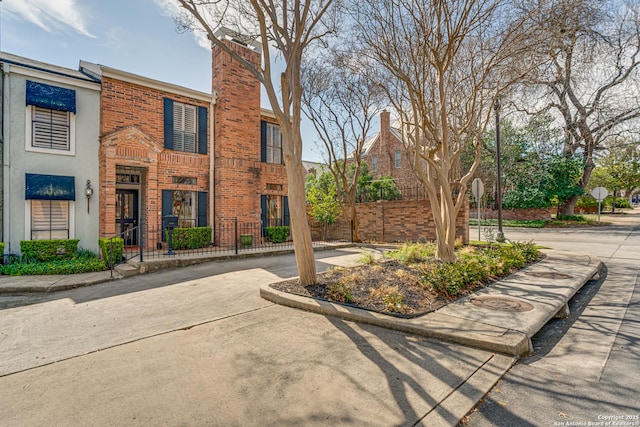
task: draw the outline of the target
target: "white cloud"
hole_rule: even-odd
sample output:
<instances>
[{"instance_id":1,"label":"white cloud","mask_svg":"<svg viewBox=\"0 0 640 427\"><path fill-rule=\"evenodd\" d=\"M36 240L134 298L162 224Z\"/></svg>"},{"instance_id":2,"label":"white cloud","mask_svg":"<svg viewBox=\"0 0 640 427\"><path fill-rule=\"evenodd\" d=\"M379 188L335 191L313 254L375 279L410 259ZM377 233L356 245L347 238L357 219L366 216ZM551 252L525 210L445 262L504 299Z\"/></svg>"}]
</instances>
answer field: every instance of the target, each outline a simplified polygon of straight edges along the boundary
<instances>
[{"instance_id":1,"label":"white cloud","mask_svg":"<svg viewBox=\"0 0 640 427\"><path fill-rule=\"evenodd\" d=\"M163 11L166 15L172 18L179 16L184 12L176 0L153 0ZM207 50L211 50L211 42L208 40L206 32L200 28L192 29L191 31L196 42L199 46Z\"/></svg>"},{"instance_id":2,"label":"white cloud","mask_svg":"<svg viewBox=\"0 0 640 427\"><path fill-rule=\"evenodd\" d=\"M68 27L81 34L88 37L95 38L86 28L83 18L80 14L76 4L76 0L3 0L5 10L11 15L34 24L49 32L59 29L65 29Z\"/></svg>"}]
</instances>

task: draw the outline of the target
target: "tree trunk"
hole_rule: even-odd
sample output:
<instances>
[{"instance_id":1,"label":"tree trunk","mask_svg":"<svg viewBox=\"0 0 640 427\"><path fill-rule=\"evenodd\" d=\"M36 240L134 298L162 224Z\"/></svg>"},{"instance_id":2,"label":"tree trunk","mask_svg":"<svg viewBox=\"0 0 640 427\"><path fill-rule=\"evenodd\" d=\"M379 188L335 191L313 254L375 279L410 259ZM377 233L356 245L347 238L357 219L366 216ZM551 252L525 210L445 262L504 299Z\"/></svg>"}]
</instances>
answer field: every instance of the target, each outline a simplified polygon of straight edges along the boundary
<instances>
[{"instance_id":1,"label":"tree trunk","mask_svg":"<svg viewBox=\"0 0 640 427\"><path fill-rule=\"evenodd\" d=\"M311 233L306 212L306 203L302 164L301 161L295 158L290 158L285 162L288 179L288 189L291 227L291 232L294 244L295 256L301 284L306 285L317 283L315 261Z\"/></svg>"},{"instance_id":2,"label":"tree trunk","mask_svg":"<svg viewBox=\"0 0 640 427\"><path fill-rule=\"evenodd\" d=\"M558 206L558 215L565 215L570 216L574 215L574 210L577 202L580 196L579 195L575 195L568 199L566 200Z\"/></svg>"},{"instance_id":3,"label":"tree trunk","mask_svg":"<svg viewBox=\"0 0 640 427\"><path fill-rule=\"evenodd\" d=\"M352 228L352 238L353 242L359 242L361 241L359 237L358 228L358 222L355 202L351 202L350 206L349 207L350 217Z\"/></svg>"}]
</instances>

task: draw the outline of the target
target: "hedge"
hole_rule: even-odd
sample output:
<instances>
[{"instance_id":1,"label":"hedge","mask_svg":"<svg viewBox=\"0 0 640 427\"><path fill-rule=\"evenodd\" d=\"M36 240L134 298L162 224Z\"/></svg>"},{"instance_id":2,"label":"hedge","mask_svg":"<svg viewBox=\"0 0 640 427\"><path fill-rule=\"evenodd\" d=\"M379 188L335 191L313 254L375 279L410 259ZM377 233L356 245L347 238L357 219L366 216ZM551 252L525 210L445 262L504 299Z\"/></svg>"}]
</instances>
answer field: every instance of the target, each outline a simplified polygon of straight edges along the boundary
<instances>
[{"instance_id":1,"label":"hedge","mask_svg":"<svg viewBox=\"0 0 640 427\"><path fill-rule=\"evenodd\" d=\"M195 249L210 246L212 233L211 227L191 227L189 228L174 228L172 238L172 249ZM166 232L166 238L168 242L168 229Z\"/></svg>"},{"instance_id":2,"label":"hedge","mask_svg":"<svg viewBox=\"0 0 640 427\"><path fill-rule=\"evenodd\" d=\"M107 265L116 265L121 263L124 250L124 238L99 238L99 246L101 250L102 256Z\"/></svg>"},{"instance_id":3,"label":"hedge","mask_svg":"<svg viewBox=\"0 0 640 427\"><path fill-rule=\"evenodd\" d=\"M74 257L77 251L79 239L66 239L64 240L25 240L20 242L20 247L23 257L31 258L38 261L43 262L59 259L70 259Z\"/></svg>"},{"instance_id":4,"label":"hedge","mask_svg":"<svg viewBox=\"0 0 640 427\"><path fill-rule=\"evenodd\" d=\"M287 240L289 233L289 226L270 226L266 228L267 239L273 243L281 243Z\"/></svg>"}]
</instances>

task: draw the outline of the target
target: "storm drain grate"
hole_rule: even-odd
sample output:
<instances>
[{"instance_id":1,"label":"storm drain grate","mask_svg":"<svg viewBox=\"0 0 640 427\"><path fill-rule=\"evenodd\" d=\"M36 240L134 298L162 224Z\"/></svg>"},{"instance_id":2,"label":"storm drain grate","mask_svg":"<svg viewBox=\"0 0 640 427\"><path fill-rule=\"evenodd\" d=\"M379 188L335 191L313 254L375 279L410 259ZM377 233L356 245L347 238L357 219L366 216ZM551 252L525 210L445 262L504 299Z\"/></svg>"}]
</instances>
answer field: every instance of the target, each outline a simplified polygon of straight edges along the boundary
<instances>
[{"instance_id":1,"label":"storm drain grate","mask_svg":"<svg viewBox=\"0 0 640 427\"><path fill-rule=\"evenodd\" d=\"M565 279L569 279L574 277L568 274L553 272L537 272L531 271L533 272L526 272L525 274L530 276L543 278L550 279L554 279L558 280Z\"/></svg>"},{"instance_id":2,"label":"storm drain grate","mask_svg":"<svg viewBox=\"0 0 640 427\"><path fill-rule=\"evenodd\" d=\"M514 312L524 312L533 310L534 306L527 302L518 299L499 296L481 296L473 298L470 302L474 305L483 308L497 311Z\"/></svg>"}]
</instances>

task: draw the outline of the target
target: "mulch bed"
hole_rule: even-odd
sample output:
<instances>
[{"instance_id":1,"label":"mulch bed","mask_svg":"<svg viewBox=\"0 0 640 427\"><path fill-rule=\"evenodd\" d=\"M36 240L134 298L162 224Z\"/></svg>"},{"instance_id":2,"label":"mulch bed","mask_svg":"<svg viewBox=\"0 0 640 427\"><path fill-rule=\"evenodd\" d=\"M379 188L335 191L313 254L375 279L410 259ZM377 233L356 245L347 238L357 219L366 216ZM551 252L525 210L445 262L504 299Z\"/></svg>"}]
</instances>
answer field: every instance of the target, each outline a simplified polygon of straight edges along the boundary
<instances>
[{"instance_id":1,"label":"mulch bed","mask_svg":"<svg viewBox=\"0 0 640 427\"><path fill-rule=\"evenodd\" d=\"M421 280L419 271L393 260L371 265L362 265L346 268L336 268L326 273L317 274L318 284L302 286L297 278L269 285L274 289L302 296L318 298L399 317L416 317L438 309L458 299L463 295L451 297L444 294L433 292ZM341 300L332 289L340 281L351 284L349 291L351 297L350 301ZM390 295L402 294L402 304L397 305L384 300ZM467 294L484 285L479 285L466 290Z\"/></svg>"}]
</instances>

